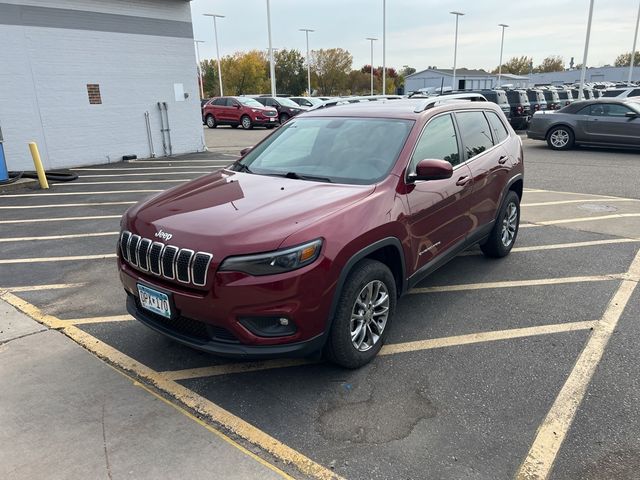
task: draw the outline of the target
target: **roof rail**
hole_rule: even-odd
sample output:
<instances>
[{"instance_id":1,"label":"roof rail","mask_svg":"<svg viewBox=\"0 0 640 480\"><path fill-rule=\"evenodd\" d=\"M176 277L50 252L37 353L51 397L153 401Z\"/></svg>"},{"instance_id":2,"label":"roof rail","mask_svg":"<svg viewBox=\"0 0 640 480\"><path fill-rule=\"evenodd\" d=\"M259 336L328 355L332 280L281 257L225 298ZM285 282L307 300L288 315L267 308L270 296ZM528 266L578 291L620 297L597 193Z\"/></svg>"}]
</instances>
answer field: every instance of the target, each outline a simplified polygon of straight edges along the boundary
<instances>
[{"instance_id":1,"label":"roof rail","mask_svg":"<svg viewBox=\"0 0 640 480\"><path fill-rule=\"evenodd\" d=\"M475 93L463 93L459 94L444 95L433 97L418 104L414 110L415 113L420 113L439 104L446 103L452 101L465 101L463 100L472 101L487 101L483 95Z\"/></svg>"},{"instance_id":2,"label":"roof rail","mask_svg":"<svg viewBox=\"0 0 640 480\"><path fill-rule=\"evenodd\" d=\"M403 96L395 95L369 95L367 96L358 96L338 97L327 100L319 104L313 106L308 110L315 110L334 106L338 105L342 105L352 103L360 103L369 101L386 100L390 100L401 99Z\"/></svg>"}]
</instances>

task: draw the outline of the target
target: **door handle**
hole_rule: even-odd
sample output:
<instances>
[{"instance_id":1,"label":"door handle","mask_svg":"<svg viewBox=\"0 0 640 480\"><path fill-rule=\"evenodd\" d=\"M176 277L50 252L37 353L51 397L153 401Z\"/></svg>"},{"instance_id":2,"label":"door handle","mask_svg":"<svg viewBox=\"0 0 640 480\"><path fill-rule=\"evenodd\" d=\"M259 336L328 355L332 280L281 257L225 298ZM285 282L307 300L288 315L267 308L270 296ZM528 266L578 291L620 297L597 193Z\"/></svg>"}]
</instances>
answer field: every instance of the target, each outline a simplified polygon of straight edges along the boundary
<instances>
[{"instance_id":1,"label":"door handle","mask_svg":"<svg viewBox=\"0 0 640 480\"><path fill-rule=\"evenodd\" d=\"M469 183L471 179L469 176L462 176L457 180L456 185L459 186L463 186Z\"/></svg>"},{"instance_id":2,"label":"door handle","mask_svg":"<svg viewBox=\"0 0 640 480\"><path fill-rule=\"evenodd\" d=\"M498 162L499 164L503 164L507 162L508 156L506 155L502 155L501 157L500 155Z\"/></svg>"}]
</instances>

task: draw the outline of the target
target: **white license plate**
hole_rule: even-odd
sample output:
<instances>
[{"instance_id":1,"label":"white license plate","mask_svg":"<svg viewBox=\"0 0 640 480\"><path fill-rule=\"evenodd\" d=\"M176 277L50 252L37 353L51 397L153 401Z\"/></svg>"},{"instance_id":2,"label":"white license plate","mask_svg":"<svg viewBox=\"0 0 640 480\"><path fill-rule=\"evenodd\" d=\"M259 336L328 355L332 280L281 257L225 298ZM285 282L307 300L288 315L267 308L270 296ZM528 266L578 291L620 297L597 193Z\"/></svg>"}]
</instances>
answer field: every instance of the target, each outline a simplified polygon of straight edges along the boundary
<instances>
[{"instance_id":1,"label":"white license plate","mask_svg":"<svg viewBox=\"0 0 640 480\"><path fill-rule=\"evenodd\" d=\"M274 120L275 122L275 118L271 117L270 116L269 121L273 122Z\"/></svg>"},{"instance_id":2,"label":"white license plate","mask_svg":"<svg viewBox=\"0 0 640 480\"><path fill-rule=\"evenodd\" d=\"M137 284L141 306L146 309L152 312L163 316L167 318L171 318L171 309L168 295L140 284Z\"/></svg>"}]
</instances>

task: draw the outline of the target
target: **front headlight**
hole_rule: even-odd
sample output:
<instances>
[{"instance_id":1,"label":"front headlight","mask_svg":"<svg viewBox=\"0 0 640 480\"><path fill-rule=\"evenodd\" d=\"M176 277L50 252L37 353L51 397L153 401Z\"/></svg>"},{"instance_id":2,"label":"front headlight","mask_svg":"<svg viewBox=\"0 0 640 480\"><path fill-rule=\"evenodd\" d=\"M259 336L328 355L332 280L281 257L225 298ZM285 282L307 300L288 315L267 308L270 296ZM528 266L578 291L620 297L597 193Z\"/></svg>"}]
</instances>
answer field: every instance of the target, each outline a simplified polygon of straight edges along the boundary
<instances>
[{"instance_id":1,"label":"front headlight","mask_svg":"<svg viewBox=\"0 0 640 480\"><path fill-rule=\"evenodd\" d=\"M322 240L318 239L308 243L294 247L268 253L243 256L230 257L223 261L219 269L222 271L237 271L246 273L255 276L276 274L291 271L303 267L312 263L317 259L320 253L322 245Z\"/></svg>"}]
</instances>

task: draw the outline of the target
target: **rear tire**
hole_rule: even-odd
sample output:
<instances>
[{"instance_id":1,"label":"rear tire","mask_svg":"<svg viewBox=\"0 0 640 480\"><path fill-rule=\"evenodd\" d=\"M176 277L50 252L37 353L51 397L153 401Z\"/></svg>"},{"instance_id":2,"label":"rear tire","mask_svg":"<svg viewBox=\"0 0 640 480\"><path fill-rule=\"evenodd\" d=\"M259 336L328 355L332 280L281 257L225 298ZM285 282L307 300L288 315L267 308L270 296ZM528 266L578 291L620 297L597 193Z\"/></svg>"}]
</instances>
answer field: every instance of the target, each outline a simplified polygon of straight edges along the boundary
<instances>
[{"instance_id":1,"label":"rear tire","mask_svg":"<svg viewBox=\"0 0 640 480\"><path fill-rule=\"evenodd\" d=\"M345 368L354 369L365 365L375 357L383 345L395 309L397 297L395 279L389 268L381 262L369 259L364 259L356 265L349 274L341 292L331 330L325 348L326 357L332 362Z\"/></svg>"},{"instance_id":2,"label":"rear tire","mask_svg":"<svg viewBox=\"0 0 640 480\"><path fill-rule=\"evenodd\" d=\"M214 116L210 114L206 116L205 122L208 128L216 128L217 126L217 124Z\"/></svg>"},{"instance_id":3,"label":"rear tire","mask_svg":"<svg viewBox=\"0 0 640 480\"><path fill-rule=\"evenodd\" d=\"M520 203L519 198L516 192L510 190L506 196L495 223L486 241L479 246L486 257L500 258L509 254L516 240L519 227L520 215Z\"/></svg>"},{"instance_id":4,"label":"rear tire","mask_svg":"<svg viewBox=\"0 0 640 480\"><path fill-rule=\"evenodd\" d=\"M571 128L563 126L558 126L553 128L548 132L547 137L547 141L548 145L551 149L558 150L568 150L574 147L575 139L575 135Z\"/></svg>"}]
</instances>

